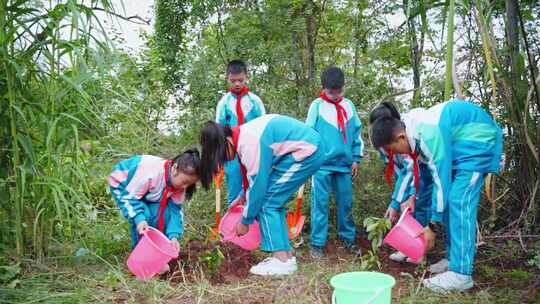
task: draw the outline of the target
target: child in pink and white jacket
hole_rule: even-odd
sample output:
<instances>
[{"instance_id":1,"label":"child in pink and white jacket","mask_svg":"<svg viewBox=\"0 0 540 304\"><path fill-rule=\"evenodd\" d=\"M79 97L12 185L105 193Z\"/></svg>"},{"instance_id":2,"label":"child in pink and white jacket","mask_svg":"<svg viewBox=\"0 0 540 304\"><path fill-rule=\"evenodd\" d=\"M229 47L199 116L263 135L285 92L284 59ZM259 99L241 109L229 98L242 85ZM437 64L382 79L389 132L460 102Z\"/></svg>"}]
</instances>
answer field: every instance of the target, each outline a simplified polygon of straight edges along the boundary
<instances>
[{"instance_id":1,"label":"child in pink and white jacket","mask_svg":"<svg viewBox=\"0 0 540 304\"><path fill-rule=\"evenodd\" d=\"M194 149L185 151L171 160L149 155L137 155L122 161L115 166L109 176L108 181L113 198L118 205L123 215L128 220L130 227L132 248L136 245L139 239L139 235L144 234L150 226L157 228L169 238L174 248L179 251L179 239L183 232L183 221L182 202L191 198L196 189L196 184L199 180L199 173L200 159L198 150Z\"/></svg>"}]
</instances>

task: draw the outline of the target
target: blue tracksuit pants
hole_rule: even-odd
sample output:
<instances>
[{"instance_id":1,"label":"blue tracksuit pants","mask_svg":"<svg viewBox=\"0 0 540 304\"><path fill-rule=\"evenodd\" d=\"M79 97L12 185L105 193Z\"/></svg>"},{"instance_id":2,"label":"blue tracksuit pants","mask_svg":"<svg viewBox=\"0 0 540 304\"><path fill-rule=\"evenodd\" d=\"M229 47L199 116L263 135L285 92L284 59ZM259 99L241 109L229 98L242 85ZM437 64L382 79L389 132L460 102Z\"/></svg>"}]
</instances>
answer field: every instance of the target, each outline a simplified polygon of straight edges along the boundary
<instances>
[{"instance_id":1,"label":"blue tracksuit pants","mask_svg":"<svg viewBox=\"0 0 540 304\"><path fill-rule=\"evenodd\" d=\"M325 245L327 240L328 232L329 196L333 191L337 206L338 235L340 239L348 241L354 241L355 237L355 225L352 214L352 184L351 173L344 173L325 170L319 170L314 175L312 181L311 227L311 245L321 247Z\"/></svg>"},{"instance_id":2,"label":"blue tracksuit pants","mask_svg":"<svg viewBox=\"0 0 540 304\"><path fill-rule=\"evenodd\" d=\"M450 261L449 270L466 275L472 275L476 249L477 217L477 210L485 175L482 173L463 170L454 170L452 184L449 198L448 207L445 211L444 216L444 220L446 235L446 245L447 257Z\"/></svg>"},{"instance_id":3,"label":"blue tracksuit pants","mask_svg":"<svg viewBox=\"0 0 540 304\"><path fill-rule=\"evenodd\" d=\"M261 250L272 252L279 251L291 251L291 248L288 236L288 229L286 219L286 212L285 205L291 197L299 188L303 184L319 169L324 160L324 150L320 145L316 152L302 161L298 162L290 155L283 157L273 168L270 177L264 203L258 216L260 225L261 239Z\"/></svg>"}]
</instances>

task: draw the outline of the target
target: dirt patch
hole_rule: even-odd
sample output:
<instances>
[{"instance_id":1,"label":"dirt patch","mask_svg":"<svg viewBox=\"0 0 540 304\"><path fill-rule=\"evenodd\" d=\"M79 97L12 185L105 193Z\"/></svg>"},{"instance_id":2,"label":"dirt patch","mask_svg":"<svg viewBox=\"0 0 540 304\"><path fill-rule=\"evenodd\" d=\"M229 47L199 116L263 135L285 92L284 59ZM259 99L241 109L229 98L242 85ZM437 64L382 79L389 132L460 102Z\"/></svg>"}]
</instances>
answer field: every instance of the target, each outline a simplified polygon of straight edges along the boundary
<instances>
[{"instance_id":1,"label":"dirt patch","mask_svg":"<svg viewBox=\"0 0 540 304\"><path fill-rule=\"evenodd\" d=\"M250 269L257 261L256 257L249 251L247 251L231 243L208 243L195 240L188 242L181 250L179 257L169 263L171 271L163 277L175 283L194 282L204 278L208 279L213 284L225 283L228 284L236 282L247 277Z\"/></svg>"}]
</instances>

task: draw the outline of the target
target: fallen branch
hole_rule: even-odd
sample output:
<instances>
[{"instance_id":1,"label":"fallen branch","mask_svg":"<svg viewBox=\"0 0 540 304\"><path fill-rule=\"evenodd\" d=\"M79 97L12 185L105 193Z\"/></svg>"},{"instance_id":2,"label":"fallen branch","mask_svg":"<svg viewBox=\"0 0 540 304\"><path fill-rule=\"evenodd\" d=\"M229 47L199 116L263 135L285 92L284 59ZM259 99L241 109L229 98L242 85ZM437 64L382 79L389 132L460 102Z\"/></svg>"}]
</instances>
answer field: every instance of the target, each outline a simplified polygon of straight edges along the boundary
<instances>
[{"instance_id":1,"label":"fallen branch","mask_svg":"<svg viewBox=\"0 0 540 304\"><path fill-rule=\"evenodd\" d=\"M485 236L482 238L487 239L505 239L524 238L540 238L540 235L522 235L519 234L515 235L501 235Z\"/></svg>"}]
</instances>

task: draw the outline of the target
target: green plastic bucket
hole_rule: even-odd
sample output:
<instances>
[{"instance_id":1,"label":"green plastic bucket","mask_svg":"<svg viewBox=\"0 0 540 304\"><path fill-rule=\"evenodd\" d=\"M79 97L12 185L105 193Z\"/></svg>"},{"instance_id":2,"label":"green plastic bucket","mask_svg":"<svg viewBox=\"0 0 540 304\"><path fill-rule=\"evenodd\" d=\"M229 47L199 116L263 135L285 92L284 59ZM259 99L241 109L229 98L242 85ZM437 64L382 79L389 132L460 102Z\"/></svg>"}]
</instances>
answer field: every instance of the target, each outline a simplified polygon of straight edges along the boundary
<instances>
[{"instance_id":1,"label":"green plastic bucket","mask_svg":"<svg viewBox=\"0 0 540 304\"><path fill-rule=\"evenodd\" d=\"M375 272L350 272L339 274L331 278L330 283L334 289L332 297L332 303L339 304L391 304L391 292L392 288L395 284L395 279L391 276L383 273Z\"/></svg>"}]
</instances>

